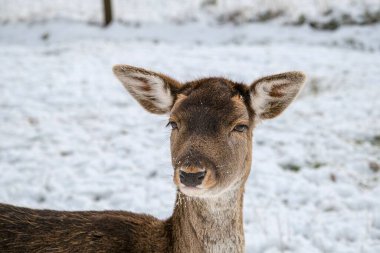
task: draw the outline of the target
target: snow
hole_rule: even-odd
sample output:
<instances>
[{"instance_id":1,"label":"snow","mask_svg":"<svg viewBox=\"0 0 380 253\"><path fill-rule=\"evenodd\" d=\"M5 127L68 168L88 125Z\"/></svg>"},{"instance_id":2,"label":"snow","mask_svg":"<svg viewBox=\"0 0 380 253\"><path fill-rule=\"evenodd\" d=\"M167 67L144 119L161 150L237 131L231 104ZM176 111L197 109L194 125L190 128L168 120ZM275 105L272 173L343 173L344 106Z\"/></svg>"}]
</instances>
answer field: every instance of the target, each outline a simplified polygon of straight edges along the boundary
<instances>
[{"instance_id":1,"label":"snow","mask_svg":"<svg viewBox=\"0 0 380 253\"><path fill-rule=\"evenodd\" d=\"M283 23L323 23L337 20L341 25L380 22L380 5L379 0L341 0L337 1L319 0L202 0L167 0L163 1L153 0L113 0L112 5L115 19L122 22L137 23L164 23L169 21L178 23L191 22L195 21L204 23L227 22L241 23L255 21L259 22L278 19ZM47 0L32 1L28 0L0 0L0 22L17 22L21 21L38 22L55 19L67 19L92 23L99 23L102 19L101 11L103 7L101 0L94 1L90 0L73 1L57 0L53 1Z\"/></svg>"},{"instance_id":2,"label":"snow","mask_svg":"<svg viewBox=\"0 0 380 253\"><path fill-rule=\"evenodd\" d=\"M69 4L61 10L68 15L58 20L53 12L48 12L44 22L36 22L34 11L52 4L44 2L17 0L20 4L33 5L35 9L23 8L16 14L10 1L1 1L0 17L10 22L0 25L0 202L30 207L64 210L92 210L117 209L148 213L161 218L170 216L174 202L175 193L170 162L169 143L170 129L165 128L168 119L144 111L125 90L112 73L113 64L126 63L165 73L181 81L207 76L222 76L249 83L262 76L292 70L302 70L308 75L308 81L300 97L277 119L265 122L255 130L252 171L246 187L244 211L247 252L252 253L315 253L376 253L380 251L380 173L370 164L380 164L380 25L362 26L345 26L333 32L317 31L305 26L297 27L281 25L277 23L251 23L238 26L229 24L221 25L199 22L180 25L168 21L164 11L149 19L151 23L134 26L118 22L106 29L83 22L98 19L96 6L84 1L79 7ZM337 10L345 9L354 12L358 9L334 2ZM71 11L85 9L83 16ZM175 13L176 7L168 7L167 12ZM180 9L190 8L190 2L186 2ZM55 1L58 6L63 6L65 1ZM176 1L167 1L174 6ZM355 3L372 1L350 1ZM204 15L198 12L191 15Z\"/></svg>"}]
</instances>

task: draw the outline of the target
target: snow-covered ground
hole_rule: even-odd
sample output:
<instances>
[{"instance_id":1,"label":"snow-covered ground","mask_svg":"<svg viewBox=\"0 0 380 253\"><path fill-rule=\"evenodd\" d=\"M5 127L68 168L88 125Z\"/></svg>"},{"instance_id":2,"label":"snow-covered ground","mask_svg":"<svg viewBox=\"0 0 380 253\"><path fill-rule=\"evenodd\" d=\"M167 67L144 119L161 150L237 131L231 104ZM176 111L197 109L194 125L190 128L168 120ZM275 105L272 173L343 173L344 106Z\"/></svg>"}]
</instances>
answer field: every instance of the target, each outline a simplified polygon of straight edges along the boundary
<instances>
[{"instance_id":1,"label":"snow-covered ground","mask_svg":"<svg viewBox=\"0 0 380 253\"><path fill-rule=\"evenodd\" d=\"M309 78L305 88L295 103L279 118L264 123L255 130L252 173L247 184L244 207L247 248L248 253L325 253L379 253L380 247L380 25L366 26L347 26L333 32L315 31L305 26L292 27L275 24L246 24L242 26L193 23L183 25L153 23L135 27L117 23L106 29L73 20L51 20L32 24L28 22L16 22L0 25L0 202L31 207L66 210L117 209L148 213L164 219L171 214L175 195L169 149L169 129L165 128L167 118L146 113L128 94L112 74L112 64L125 63L163 72L183 81L206 76L223 76L248 83L261 76L291 70L303 70Z\"/></svg>"},{"instance_id":2,"label":"snow-covered ground","mask_svg":"<svg viewBox=\"0 0 380 253\"><path fill-rule=\"evenodd\" d=\"M173 22L178 23L191 22L214 23L226 23L265 22L271 20L277 20L281 23L298 25L309 24L318 27L332 28L338 25L369 24L380 22L380 0L341 0L337 1L327 0L111 0L115 19L122 22L145 23L154 23ZM10 0L0 0L0 23L24 21L31 22L38 22L56 19L66 19L96 23L102 22L102 0L82 0L78 1L56 0Z\"/></svg>"}]
</instances>

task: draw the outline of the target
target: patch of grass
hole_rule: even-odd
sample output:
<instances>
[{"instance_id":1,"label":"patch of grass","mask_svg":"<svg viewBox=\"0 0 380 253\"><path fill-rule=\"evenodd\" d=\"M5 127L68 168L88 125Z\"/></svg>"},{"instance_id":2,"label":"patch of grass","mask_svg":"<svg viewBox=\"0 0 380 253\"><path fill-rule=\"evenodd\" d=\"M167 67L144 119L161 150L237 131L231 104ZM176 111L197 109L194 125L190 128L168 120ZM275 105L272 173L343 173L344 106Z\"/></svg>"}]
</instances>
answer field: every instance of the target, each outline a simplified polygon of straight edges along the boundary
<instances>
[{"instance_id":1,"label":"patch of grass","mask_svg":"<svg viewBox=\"0 0 380 253\"><path fill-rule=\"evenodd\" d=\"M316 161L318 162L314 162L310 164L311 167L315 169L318 169L326 165L325 163L320 162Z\"/></svg>"},{"instance_id":2,"label":"patch of grass","mask_svg":"<svg viewBox=\"0 0 380 253\"><path fill-rule=\"evenodd\" d=\"M223 23L221 24L228 23L232 23L236 25L244 23L257 22L266 22L277 18L283 15L285 13L282 11L274 11L270 10L259 13L258 14L253 16L247 15L246 9L241 8L243 9L237 9L221 15L217 18L218 22Z\"/></svg>"},{"instance_id":3,"label":"patch of grass","mask_svg":"<svg viewBox=\"0 0 380 253\"><path fill-rule=\"evenodd\" d=\"M369 141L371 144L371 145L380 147L380 135L376 135L372 137Z\"/></svg>"},{"instance_id":4,"label":"patch of grass","mask_svg":"<svg viewBox=\"0 0 380 253\"><path fill-rule=\"evenodd\" d=\"M311 94L317 96L320 92L321 91L320 86L321 81L320 79L315 77L311 77L309 83L310 90Z\"/></svg>"},{"instance_id":5,"label":"patch of grass","mask_svg":"<svg viewBox=\"0 0 380 253\"><path fill-rule=\"evenodd\" d=\"M355 139L353 140L356 145L362 145L368 143L373 146L378 147L380 147L380 135L373 135L375 136L367 137L366 137L362 139Z\"/></svg>"},{"instance_id":6,"label":"patch of grass","mask_svg":"<svg viewBox=\"0 0 380 253\"><path fill-rule=\"evenodd\" d=\"M157 177L158 174L157 171L153 171L149 173L148 178L153 178Z\"/></svg>"},{"instance_id":7,"label":"patch of grass","mask_svg":"<svg viewBox=\"0 0 380 253\"><path fill-rule=\"evenodd\" d=\"M351 25L355 24L355 20L352 17L352 16L346 13L343 13L341 17L342 21L342 23L347 25Z\"/></svg>"},{"instance_id":8,"label":"patch of grass","mask_svg":"<svg viewBox=\"0 0 380 253\"><path fill-rule=\"evenodd\" d=\"M241 10L237 10L230 12L222 15L218 17L218 22L223 23L221 24L229 23L238 24L242 23L243 11Z\"/></svg>"},{"instance_id":9,"label":"patch of grass","mask_svg":"<svg viewBox=\"0 0 380 253\"><path fill-rule=\"evenodd\" d=\"M364 44L356 39L354 38L348 37L350 38L345 38L344 40L345 44L354 49L364 50L365 48Z\"/></svg>"},{"instance_id":10,"label":"patch of grass","mask_svg":"<svg viewBox=\"0 0 380 253\"><path fill-rule=\"evenodd\" d=\"M361 145L366 141L359 139L355 139L354 142L356 145Z\"/></svg>"},{"instance_id":11,"label":"patch of grass","mask_svg":"<svg viewBox=\"0 0 380 253\"><path fill-rule=\"evenodd\" d=\"M373 12L371 12L367 10L363 15L363 20L361 24L362 25L374 24L380 22L380 10Z\"/></svg>"},{"instance_id":12,"label":"patch of grass","mask_svg":"<svg viewBox=\"0 0 380 253\"><path fill-rule=\"evenodd\" d=\"M48 32L44 32L41 36L41 40L47 41L50 37L50 34Z\"/></svg>"},{"instance_id":13,"label":"patch of grass","mask_svg":"<svg viewBox=\"0 0 380 253\"><path fill-rule=\"evenodd\" d=\"M44 203L46 201L46 197L41 195L41 196L38 197L37 200L38 203Z\"/></svg>"},{"instance_id":14,"label":"patch of grass","mask_svg":"<svg viewBox=\"0 0 380 253\"><path fill-rule=\"evenodd\" d=\"M300 26L306 23L306 19L305 15L301 14L296 21L293 22L292 25L299 26Z\"/></svg>"},{"instance_id":15,"label":"patch of grass","mask_svg":"<svg viewBox=\"0 0 380 253\"><path fill-rule=\"evenodd\" d=\"M272 11L268 10L268 11L258 14L257 20L260 22L265 22L271 20L272 20L281 16L282 14L283 16L283 11Z\"/></svg>"},{"instance_id":16,"label":"patch of grass","mask_svg":"<svg viewBox=\"0 0 380 253\"><path fill-rule=\"evenodd\" d=\"M218 2L217 0L207 0L203 1L201 5L202 7L213 6L217 6Z\"/></svg>"},{"instance_id":17,"label":"patch of grass","mask_svg":"<svg viewBox=\"0 0 380 253\"><path fill-rule=\"evenodd\" d=\"M332 14L333 14L333 10L332 9L328 9L326 10L322 13L324 17L325 16L328 16Z\"/></svg>"},{"instance_id":18,"label":"patch of grass","mask_svg":"<svg viewBox=\"0 0 380 253\"><path fill-rule=\"evenodd\" d=\"M284 164L280 166L285 170L291 171L294 172L299 172L301 170L301 166L300 166L296 164Z\"/></svg>"},{"instance_id":19,"label":"patch of grass","mask_svg":"<svg viewBox=\"0 0 380 253\"><path fill-rule=\"evenodd\" d=\"M332 31L338 29L340 25L338 21L336 19L332 19L326 22L319 22L313 21L308 24L313 28L317 30L328 30Z\"/></svg>"},{"instance_id":20,"label":"patch of grass","mask_svg":"<svg viewBox=\"0 0 380 253\"><path fill-rule=\"evenodd\" d=\"M73 153L72 151L66 150L62 150L64 151L60 151L60 155L63 157L71 156Z\"/></svg>"}]
</instances>

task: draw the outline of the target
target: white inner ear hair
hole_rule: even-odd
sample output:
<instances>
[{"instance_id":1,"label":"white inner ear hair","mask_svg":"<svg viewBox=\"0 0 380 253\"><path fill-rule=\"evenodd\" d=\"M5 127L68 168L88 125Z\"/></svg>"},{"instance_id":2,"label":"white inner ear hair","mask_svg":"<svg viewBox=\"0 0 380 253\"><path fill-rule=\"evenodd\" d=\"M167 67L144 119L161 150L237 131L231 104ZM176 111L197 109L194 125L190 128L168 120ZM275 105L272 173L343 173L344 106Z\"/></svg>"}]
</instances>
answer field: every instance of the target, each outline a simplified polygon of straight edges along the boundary
<instances>
[{"instance_id":1,"label":"white inner ear hair","mask_svg":"<svg viewBox=\"0 0 380 253\"><path fill-rule=\"evenodd\" d=\"M251 98L251 105L255 112L256 112L256 116L257 120L260 120L260 115L266 111L268 103L271 102L281 101L286 103L286 101L290 101L294 98L298 91L298 85L292 85L285 79L278 79L280 80L262 81L257 83L255 87L254 92ZM270 94L271 91L277 87L275 86L281 86L288 83L288 85L280 90L279 91L282 95L278 97L272 96Z\"/></svg>"},{"instance_id":2,"label":"white inner ear hair","mask_svg":"<svg viewBox=\"0 0 380 253\"><path fill-rule=\"evenodd\" d=\"M137 73L128 73L128 75L123 76L123 82L128 90L135 95L137 99L145 100L149 101L158 108L169 111L171 106L173 102L173 98L169 89L165 87L164 80L160 77L155 75L151 75L135 72Z\"/></svg>"}]
</instances>

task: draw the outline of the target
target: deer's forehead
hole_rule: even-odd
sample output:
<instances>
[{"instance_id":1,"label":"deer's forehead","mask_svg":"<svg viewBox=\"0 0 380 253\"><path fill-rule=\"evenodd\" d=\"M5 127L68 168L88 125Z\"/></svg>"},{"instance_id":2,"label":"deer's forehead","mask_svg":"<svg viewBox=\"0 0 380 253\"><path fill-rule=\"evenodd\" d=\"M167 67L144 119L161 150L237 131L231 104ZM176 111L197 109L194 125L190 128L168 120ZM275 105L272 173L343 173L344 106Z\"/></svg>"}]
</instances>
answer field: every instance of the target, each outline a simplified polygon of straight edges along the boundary
<instances>
[{"instance_id":1,"label":"deer's forehead","mask_svg":"<svg viewBox=\"0 0 380 253\"><path fill-rule=\"evenodd\" d=\"M249 113L242 96L230 86L223 83L212 83L199 86L187 94L180 94L172 110L172 116L179 118L182 121L197 128L202 127L217 131L218 126L228 124L241 118L249 120Z\"/></svg>"}]
</instances>

